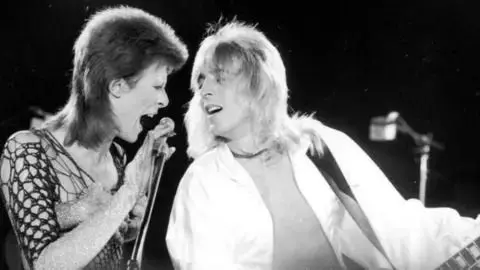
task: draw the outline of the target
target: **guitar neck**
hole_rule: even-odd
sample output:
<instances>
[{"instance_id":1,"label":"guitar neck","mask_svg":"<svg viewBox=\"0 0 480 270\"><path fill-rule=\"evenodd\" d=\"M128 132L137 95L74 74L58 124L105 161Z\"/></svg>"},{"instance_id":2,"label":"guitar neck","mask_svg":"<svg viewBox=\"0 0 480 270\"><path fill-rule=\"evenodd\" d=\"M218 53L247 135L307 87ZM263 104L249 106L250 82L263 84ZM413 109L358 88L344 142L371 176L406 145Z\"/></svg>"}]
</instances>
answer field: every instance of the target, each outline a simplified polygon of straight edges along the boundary
<instances>
[{"instance_id":1,"label":"guitar neck","mask_svg":"<svg viewBox=\"0 0 480 270\"><path fill-rule=\"evenodd\" d=\"M435 270L450 270L454 269L457 270L461 270L480 269L480 237L478 237L464 248L455 254L448 260L441 265Z\"/></svg>"}]
</instances>

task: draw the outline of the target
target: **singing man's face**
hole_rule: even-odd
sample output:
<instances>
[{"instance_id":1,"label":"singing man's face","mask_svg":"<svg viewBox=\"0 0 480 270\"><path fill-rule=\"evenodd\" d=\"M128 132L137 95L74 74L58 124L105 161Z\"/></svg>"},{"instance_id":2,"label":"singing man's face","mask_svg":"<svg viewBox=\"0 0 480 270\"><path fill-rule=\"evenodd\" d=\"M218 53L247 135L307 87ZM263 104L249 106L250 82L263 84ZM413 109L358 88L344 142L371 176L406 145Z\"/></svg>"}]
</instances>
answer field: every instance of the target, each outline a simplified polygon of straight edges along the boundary
<instances>
[{"instance_id":1,"label":"singing man's face","mask_svg":"<svg viewBox=\"0 0 480 270\"><path fill-rule=\"evenodd\" d=\"M166 107L169 103L169 99L166 91L167 77L169 73L169 67L156 62L144 70L136 82L133 86L127 86L121 93L118 99L112 99L112 104L114 103L114 110L117 117L117 123L120 129L119 137L129 142L135 142L143 128L140 122L140 118L144 115L154 116L160 108Z\"/></svg>"},{"instance_id":2,"label":"singing man's face","mask_svg":"<svg viewBox=\"0 0 480 270\"><path fill-rule=\"evenodd\" d=\"M247 109L245 103L239 93L241 91L247 91L244 77L238 74L238 63L234 62L227 66L220 66L214 71L210 69L206 66L200 69L200 73L198 79L199 90L202 97L202 105L208 121L210 130L214 135L223 137L230 140L235 140L247 135L251 131L249 114Z\"/></svg>"}]
</instances>

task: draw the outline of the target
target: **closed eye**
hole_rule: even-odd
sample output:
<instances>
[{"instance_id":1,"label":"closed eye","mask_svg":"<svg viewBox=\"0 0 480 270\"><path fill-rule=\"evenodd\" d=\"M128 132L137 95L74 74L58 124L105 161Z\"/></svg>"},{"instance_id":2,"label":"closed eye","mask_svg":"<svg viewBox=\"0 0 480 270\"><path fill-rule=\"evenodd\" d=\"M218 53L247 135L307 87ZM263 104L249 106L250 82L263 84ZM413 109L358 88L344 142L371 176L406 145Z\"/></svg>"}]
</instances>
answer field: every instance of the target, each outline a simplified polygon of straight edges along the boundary
<instances>
[{"instance_id":1,"label":"closed eye","mask_svg":"<svg viewBox=\"0 0 480 270\"><path fill-rule=\"evenodd\" d=\"M164 90L165 89L165 85L157 85L159 86L154 86L154 89L157 90Z\"/></svg>"},{"instance_id":2,"label":"closed eye","mask_svg":"<svg viewBox=\"0 0 480 270\"><path fill-rule=\"evenodd\" d=\"M197 80L198 88L199 89L201 89L203 86L203 84L205 80L205 75L202 73L201 72L198 76Z\"/></svg>"}]
</instances>

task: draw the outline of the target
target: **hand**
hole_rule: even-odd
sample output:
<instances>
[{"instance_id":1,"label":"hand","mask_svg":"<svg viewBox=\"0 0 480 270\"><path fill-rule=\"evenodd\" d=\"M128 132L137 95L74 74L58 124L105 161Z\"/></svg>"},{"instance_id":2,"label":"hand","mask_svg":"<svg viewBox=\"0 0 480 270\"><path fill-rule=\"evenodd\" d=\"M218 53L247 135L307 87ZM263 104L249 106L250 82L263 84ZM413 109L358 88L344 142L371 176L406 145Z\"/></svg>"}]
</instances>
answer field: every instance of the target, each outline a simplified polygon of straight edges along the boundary
<instances>
[{"instance_id":1,"label":"hand","mask_svg":"<svg viewBox=\"0 0 480 270\"><path fill-rule=\"evenodd\" d=\"M145 214L148 201L148 200L147 196L142 196L137 202L130 213L131 215L128 225L130 229L139 229L140 227Z\"/></svg>"},{"instance_id":2,"label":"hand","mask_svg":"<svg viewBox=\"0 0 480 270\"><path fill-rule=\"evenodd\" d=\"M123 221L118 231L117 236L124 242L128 242L136 239L139 230L142 224L143 218L145 214L148 201L147 196L143 196L138 199L135 205L131 211L129 216Z\"/></svg>"},{"instance_id":3,"label":"hand","mask_svg":"<svg viewBox=\"0 0 480 270\"><path fill-rule=\"evenodd\" d=\"M92 215L96 212L104 208L111 200L112 196L109 192L105 191L102 185L97 183L92 183L84 192L78 199L68 202L56 204L55 209L58 221L62 229L67 229L75 226L82 222Z\"/></svg>"},{"instance_id":4,"label":"hand","mask_svg":"<svg viewBox=\"0 0 480 270\"><path fill-rule=\"evenodd\" d=\"M147 196L143 195L145 196L140 197L137 201L131 212L131 215L133 219L143 219L143 217L145 214L146 209L148 201L148 200Z\"/></svg>"},{"instance_id":5,"label":"hand","mask_svg":"<svg viewBox=\"0 0 480 270\"><path fill-rule=\"evenodd\" d=\"M125 184L137 189L138 195L145 193L149 184L154 164L153 163L153 156L152 152L154 147L159 147L158 151L165 151L168 159L172 155L175 150L173 147L169 148L166 142L166 137L174 130L174 122L168 118L163 118L156 127L156 128L148 132L141 147L140 147L132 161L127 165L125 173ZM158 145L158 143L162 137L165 138L165 142Z\"/></svg>"}]
</instances>

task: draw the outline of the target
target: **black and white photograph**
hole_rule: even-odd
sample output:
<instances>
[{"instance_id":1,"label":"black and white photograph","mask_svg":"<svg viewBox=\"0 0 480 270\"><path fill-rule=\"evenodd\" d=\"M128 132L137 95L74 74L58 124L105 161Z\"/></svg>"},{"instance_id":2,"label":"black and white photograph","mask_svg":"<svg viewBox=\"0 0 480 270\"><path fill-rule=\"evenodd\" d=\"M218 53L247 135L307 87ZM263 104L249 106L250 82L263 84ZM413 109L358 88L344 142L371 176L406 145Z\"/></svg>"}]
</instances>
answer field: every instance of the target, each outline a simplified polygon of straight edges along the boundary
<instances>
[{"instance_id":1,"label":"black and white photograph","mask_svg":"<svg viewBox=\"0 0 480 270\"><path fill-rule=\"evenodd\" d=\"M399 1L344 1L159 0L4 0L0 45L0 270L307 270L366 269L415 270L480 269L480 18L480 2L437 0Z\"/></svg>"}]
</instances>

